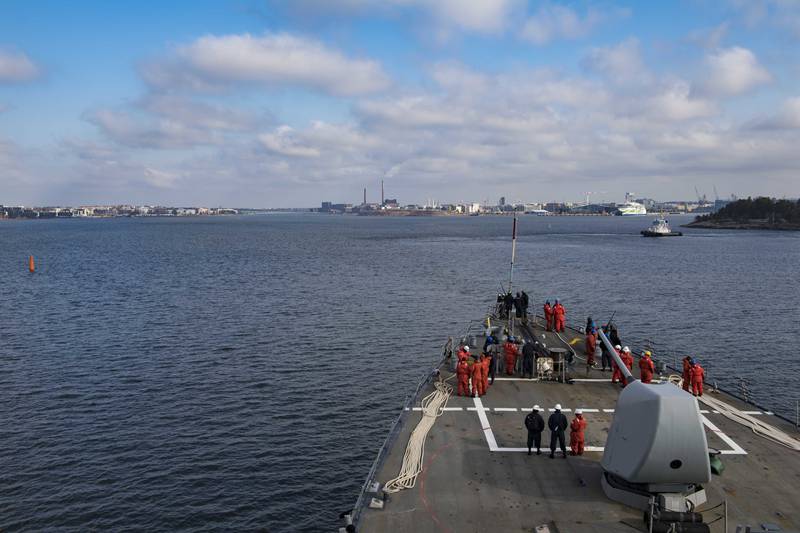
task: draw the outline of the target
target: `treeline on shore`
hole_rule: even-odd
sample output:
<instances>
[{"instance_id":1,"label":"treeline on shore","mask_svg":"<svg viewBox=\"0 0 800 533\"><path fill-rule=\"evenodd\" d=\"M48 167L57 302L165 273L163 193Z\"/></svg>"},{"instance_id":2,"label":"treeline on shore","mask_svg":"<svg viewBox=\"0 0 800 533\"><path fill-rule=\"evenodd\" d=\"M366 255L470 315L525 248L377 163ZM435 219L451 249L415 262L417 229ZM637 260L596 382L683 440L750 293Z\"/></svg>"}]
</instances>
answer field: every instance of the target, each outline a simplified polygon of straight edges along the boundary
<instances>
[{"instance_id":1,"label":"treeline on shore","mask_svg":"<svg viewBox=\"0 0 800 533\"><path fill-rule=\"evenodd\" d=\"M730 203L715 213L698 216L690 225L701 227L730 227L753 228L800 229L800 200L778 200L764 196L760 196L756 198L747 198Z\"/></svg>"},{"instance_id":2,"label":"treeline on shore","mask_svg":"<svg viewBox=\"0 0 800 533\"><path fill-rule=\"evenodd\" d=\"M728 204L717 212L696 217L695 222L699 223L708 222L717 222L721 223L728 222L740 223L759 222L766 225L783 225L800 226L800 200L775 199L767 197L741 199Z\"/></svg>"}]
</instances>

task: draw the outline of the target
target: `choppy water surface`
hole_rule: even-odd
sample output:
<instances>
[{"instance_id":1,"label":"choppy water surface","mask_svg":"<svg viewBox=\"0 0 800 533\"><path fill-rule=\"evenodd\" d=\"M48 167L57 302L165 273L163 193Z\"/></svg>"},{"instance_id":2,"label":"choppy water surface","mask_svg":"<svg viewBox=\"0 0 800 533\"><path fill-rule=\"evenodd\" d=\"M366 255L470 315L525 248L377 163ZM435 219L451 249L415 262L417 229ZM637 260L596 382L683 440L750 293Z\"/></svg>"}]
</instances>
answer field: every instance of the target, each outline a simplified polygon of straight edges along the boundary
<instances>
[{"instance_id":1,"label":"choppy water surface","mask_svg":"<svg viewBox=\"0 0 800 533\"><path fill-rule=\"evenodd\" d=\"M338 525L337 514L351 507L375 454L406 395L437 358L444 339L481 315L508 273L510 218L497 217L388 219L308 215L277 215L241 218L12 221L0 223L0 421L0 530L328 530ZM714 380L735 389L743 376L759 402L793 418L800 374L795 331L800 319L800 233L689 230L684 238L644 239L637 235L650 219L529 217L521 218L516 278L537 304L546 297L564 300L571 320L581 324L588 313L602 321L615 312L625 342L637 346L647 337L668 357L698 354ZM25 271L30 253L39 260L36 275Z\"/></svg>"}]
</instances>

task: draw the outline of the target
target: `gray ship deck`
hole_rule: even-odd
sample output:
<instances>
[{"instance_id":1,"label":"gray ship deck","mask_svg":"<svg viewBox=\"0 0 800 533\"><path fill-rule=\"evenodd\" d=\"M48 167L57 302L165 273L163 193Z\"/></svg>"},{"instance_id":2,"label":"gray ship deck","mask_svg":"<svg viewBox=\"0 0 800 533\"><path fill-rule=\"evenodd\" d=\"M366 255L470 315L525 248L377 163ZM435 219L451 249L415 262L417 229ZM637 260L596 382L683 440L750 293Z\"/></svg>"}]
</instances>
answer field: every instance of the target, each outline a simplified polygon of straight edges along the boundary
<instances>
[{"instance_id":1,"label":"gray ship deck","mask_svg":"<svg viewBox=\"0 0 800 533\"><path fill-rule=\"evenodd\" d=\"M536 527L547 523L551 531L564 533L644 531L642 512L611 501L604 494L600 485L602 452L620 388L610 383L610 372L585 371L585 364L576 364L570 377L590 380L564 383L500 377L481 399L452 396L443 415L436 421L425 442L424 468L415 487L390 495L383 510L363 508L357 522L359 532L494 531L534 531ZM708 502L698 509L702 512L727 500L729 531L735 531L737 524L750 524L754 531L761 531L761 524L775 524L783 531L800 531L800 454L766 439L700 404L710 447L721 450L725 471L707 484ZM543 432L542 455L527 455L523 419L534 404L550 409L559 402L571 421L574 408L583 408L588 424L586 439L587 453L579 457L549 459L549 431ZM386 452L373 479L383 483L398 474L408 439L421 416L412 407ZM706 392L740 410L759 416L791 435L798 435L794 425L725 393L711 393L707 387ZM576 330L567 329L565 340L580 339L574 348L582 356L583 336ZM704 514L706 523L722 513L722 506ZM430 382L418 393L416 402L434 389ZM711 531L724 532L723 519L711 525ZM546 344L556 346L560 341L547 332ZM440 369L444 378L452 375L446 364ZM535 333L541 338L542 328L536 324ZM638 378L638 365L634 363L634 375Z\"/></svg>"}]
</instances>

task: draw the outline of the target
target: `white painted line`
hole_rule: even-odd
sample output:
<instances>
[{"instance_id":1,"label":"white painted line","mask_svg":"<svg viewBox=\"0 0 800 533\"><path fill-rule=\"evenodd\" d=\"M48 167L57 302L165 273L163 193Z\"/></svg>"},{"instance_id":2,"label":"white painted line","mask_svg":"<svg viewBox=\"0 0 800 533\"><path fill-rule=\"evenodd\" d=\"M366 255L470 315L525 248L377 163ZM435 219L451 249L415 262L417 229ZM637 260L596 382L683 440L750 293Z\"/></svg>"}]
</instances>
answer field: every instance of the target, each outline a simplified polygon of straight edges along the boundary
<instances>
[{"instance_id":1,"label":"white painted line","mask_svg":"<svg viewBox=\"0 0 800 533\"><path fill-rule=\"evenodd\" d=\"M574 378L576 379L572 379L569 381L576 382L603 382L610 383L610 378Z\"/></svg>"},{"instance_id":2,"label":"white painted line","mask_svg":"<svg viewBox=\"0 0 800 533\"><path fill-rule=\"evenodd\" d=\"M519 410L516 408L494 408L494 411L497 412L516 412Z\"/></svg>"},{"instance_id":3,"label":"white painted line","mask_svg":"<svg viewBox=\"0 0 800 533\"><path fill-rule=\"evenodd\" d=\"M562 408L561 411L564 412L568 412L572 410L568 408L567 408ZM556 410L553 408L549 408L548 410L549 412L553 412Z\"/></svg>"},{"instance_id":4,"label":"white painted line","mask_svg":"<svg viewBox=\"0 0 800 533\"><path fill-rule=\"evenodd\" d=\"M478 411L479 409L475 407L467 407L466 410L469 411ZM488 411L491 409L480 406L482 407L479 408L484 411ZM474 398L474 400L480 400L480 398Z\"/></svg>"},{"instance_id":5,"label":"white painted line","mask_svg":"<svg viewBox=\"0 0 800 533\"><path fill-rule=\"evenodd\" d=\"M540 380L537 378L531 378L503 377L497 377L496 376L495 381L522 381L537 382Z\"/></svg>"},{"instance_id":6,"label":"white painted line","mask_svg":"<svg viewBox=\"0 0 800 533\"><path fill-rule=\"evenodd\" d=\"M740 411L744 414L753 415L758 415L765 414L760 411Z\"/></svg>"},{"instance_id":7,"label":"white painted line","mask_svg":"<svg viewBox=\"0 0 800 533\"><path fill-rule=\"evenodd\" d=\"M700 410L699 412L702 414L707 414L711 411L707 410Z\"/></svg>"},{"instance_id":8,"label":"white painted line","mask_svg":"<svg viewBox=\"0 0 800 533\"><path fill-rule=\"evenodd\" d=\"M729 450L721 450L720 454L741 455L747 455L747 452L728 436L724 433L704 416L701 415L701 419L704 425L719 436L718 437L732 448Z\"/></svg>"},{"instance_id":9,"label":"white painted line","mask_svg":"<svg viewBox=\"0 0 800 533\"><path fill-rule=\"evenodd\" d=\"M461 407L447 407L443 408L443 411L463 411L463 408Z\"/></svg>"},{"instance_id":10,"label":"white painted line","mask_svg":"<svg viewBox=\"0 0 800 533\"><path fill-rule=\"evenodd\" d=\"M588 408L579 408L585 413L595 413L600 412L600 409Z\"/></svg>"},{"instance_id":11,"label":"white painted line","mask_svg":"<svg viewBox=\"0 0 800 533\"><path fill-rule=\"evenodd\" d=\"M526 448L499 447L492 451L502 452L526 452L527 454L528 449ZM585 446L584 449L585 452L603 452L605 447L592 446ZM542 448L543 453L547 450L549 450L549 444ZM557 450L557 453L560 454L560 450Z\"/></svg>"},{"instance_id":12,"label":"white painted line","mask_svg":"<svg viewBox=\"0 0 800 533\"><path fill-rule=\"evenodd\" d=\"M716 410L711 411L715 414L719 414L719 412L720 411Z\"/></svg>"},{"instance_id":13,"label":"white painted line","mask_svg":"<svg viewBox=\"0 0 800 533\"><path fill-rule=\"evenodd\" d=\"M774 413L769 411L765 411L764 414L769 415L773 415Z\"/></svg>"},{"instance_id":14,"label":"white painted line","mask_svg":"<svg viewBox=\"0 0 800 533\"><path fill-rule=\"evenodd\" d=\"M496 451L498 448L496 440L493 433L480 398L473 398L477 413L489 447L490 451Z\"/></svg>"},{"instance_id":15,"label":"white painted line","mask_svg":"<svg viewBox=\"0 0 800 533\"><path fill-rule=\"evenodd\" d=\"M608 413L612 413L616 411L613 409L603 409L603 412Z\"/></svg>"},{"instance_id":16,"label":"white painted line","mask_svg":"<svg viewBox=\"0 0 800 533\"><path fill-rule=\"evenodd\" d=\"M412 407L413 411L422 411L422 407Z\"/></svg>"}]
</instances>

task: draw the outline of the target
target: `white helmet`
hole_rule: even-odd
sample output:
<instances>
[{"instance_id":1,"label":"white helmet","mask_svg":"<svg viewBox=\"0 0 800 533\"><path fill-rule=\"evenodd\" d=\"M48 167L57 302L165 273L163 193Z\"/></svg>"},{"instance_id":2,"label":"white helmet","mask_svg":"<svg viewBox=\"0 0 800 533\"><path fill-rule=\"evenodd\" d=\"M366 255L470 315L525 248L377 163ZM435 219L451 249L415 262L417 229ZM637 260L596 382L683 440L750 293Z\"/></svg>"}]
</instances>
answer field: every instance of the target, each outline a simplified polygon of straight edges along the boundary
<instances>
[{"instance_id":1,"label":"white helmet","mask_svg":"<svg viewBox=\"0 0 800 533\"><path fill-rule=\"evenodd\" d=\"M623 352L630 352L630 350L628 346L626 346L623 348Z\"/></svg>"},{"instance_id":2,"label":"white helmet","mask_svg":"<svg viewBox=\"0 0 800 533\"><path fill-rule=\"evenodd\" d=\"M619 350L623 348L618 344L619 345L615 345L615 349Z\"/></svg>"},{"instance_id":3,"label":"white helmet","mask_svg":"<svg viewBox=\"0 0 800 533\"><path fill-rule=\"evenodd\" d=\"M532 409L532 410L536 411L540 411L541 409L539 405L534 405Z\"/></svg>"},{"instance_id":4,"label":"white helmet","mask_svg":"<svg viewBox=\"0 0 800 533\"><path fill-rule=\"evenodd\" d=\"M576 415L581 414L583 413L582 409L579 408L575 410L575 413Z\"/></svg>"},{"instance_id":5,"label":"white helmet","mask_svg":"<svg viewBox=\"0 0 800 533\"><path fill-rule=\"evenodd\" d=\"M470 349L471 348L467 345L464 345L464 349L465 351L469 351Z\"/></svg>"},{"instance_id":6,"label":"white helmet","mask_svg":"<svg viewBox=\"0 0 800 533\"><path fill-rule=\"evenodd\" d=\"M561 410L561 404L556 404L555 406L555 410Z\"/></svg>"}]
</instances>

